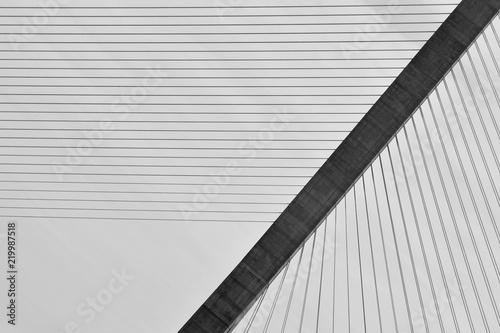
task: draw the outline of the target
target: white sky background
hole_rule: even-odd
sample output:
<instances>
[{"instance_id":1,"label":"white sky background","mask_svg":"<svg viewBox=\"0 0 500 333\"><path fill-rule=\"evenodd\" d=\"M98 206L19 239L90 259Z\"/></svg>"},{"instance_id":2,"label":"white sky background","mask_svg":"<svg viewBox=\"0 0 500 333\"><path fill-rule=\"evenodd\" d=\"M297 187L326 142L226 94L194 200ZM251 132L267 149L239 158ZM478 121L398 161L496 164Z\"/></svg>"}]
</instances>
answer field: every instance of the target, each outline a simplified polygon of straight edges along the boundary
<instances>
[{"instance_id":1,"label":"white sky background","mask_svg":"<svg viewBox=\"0 0 500 333\"><path fill-rule=\"evenodd\" d=\"M395 7L312 9L248 9L239 7L264 5L270 2L243 1L228 9L218 6L227 2L193 1L188 5L211 7L197 10L60 10L37 28L38 35L23 36L22 26L1 26L1 33L13 33L29 42L11 44L7 34L1 34L1 76L29 76L0 79L2 129L24 128L33 130L2 130L1 154L22 156L1 156L1 214L19 222L20 280L19 332L63 332L67 322L76 321L84 332L123 331L176 332L242 258L342 139L441 23L447 15L381 16L347 16L296 18L228 17L234 15L378 13ZM125 270L136 278L88 323L75 312L79 305L108 287L114 271ZM190 207L205 184L215 184L211 174L226 171L225 165L236 162L243 167L208 205L187 218L179 211ZM379 24L382 33L357 46L363 49L351 54L341 51L341 43L299 43L223 44L229 41L344 41L351 47L355 38L365 39L364 28L377 20L435 22L430 24ZM104 139L76 164L65 165L68 148L92 142L85 138L84 129L98 133L108 117L115 129L102 134ZM187 32L262 33L269 32L353 32L345 34L143 36L137 35L101 36L90 33ZM282 131L273 131L273 140L262 142L255 158L248 158L251 151L238 149L262 131L269 135L275 111L296 114ZM150 24L312 23L316 22L344 22L356 25L321 26L133 27L125 25ZM63 15L214 15L210 18L67 18ZM2 10L1 15L21 15L25 17L0 17L0 23L29 24L41 9ZM69 0L64 6L139 6L135 2L119 1L82 2ZM403 7L404 12L450 13L455 6ZM126 103L137 87L145 87L148 95L134 106L107 104ZM155 87L149 71L131 69L160 67L161 85L185 87ZM198 44L113 44L106 41L145 42L202 42ZM5 1L3 6L39 6L38 2ZM59 163L66 172L58 179L52 163ZM398 58L402 60L346 60L346 58ZM62 148L11 148L7 146L58 146ZM309 61L263 61L258 59L313 59ZM309 50L305 52L251 52L263 50ZM93 166L91 165L157 165L162 167ZM204 52L142 52L153 50L187 50ZM311 78L238 78L250 76L303 77ZM119 175L132 173L172 175L168 176L141 176ZM140 6L162 6L162 2L144 1ZM324 96L237 96L251 95L329 95ZM60 85L56 87L21 87L13 85ZM51 24L79 24L96 26L51 26ZM211 95L238 95L236 96L169 96L165 95ZM256 86L244 87L199 88L203 86ZM210 130L211 132L171 132L181 130ZM140 184L99 184L95 182L123 182ZM53 94L87 94L87 96L53 96ZM317 1L306 4L328 5L334 2ZM303 5L302 1L286 1L286 5ZM168 6L186 6L185 2L175 1ZM46 35L72 32L85 35ZM320 69L256 69L263 68L316 68ZM210 52L233 49L248 52ZM214 59L226 61L191 61L195 59ZM33 113L25 111L50 111L62 113ZM111 79L81 78L95 76L116 78ZM159 191L176 192L171 194L145 193ZM129 114L120 119L119 108ZM107 175L82 175L78 173L103 173ZM409 40L383 43L376 40ZM148 149L115 149L129 146ZM161 61L157 59L177 59L189 61ZM122 49L135 52L105 52ZM48 50L52 52L30 52L26 50ZM125 24L116 28L101 25ZM81 61L94 58L110 61ZM253 187L235 184L261 184ZM231 61L238 58L256 61ZM80 103L105 103L97 106ZM157 113L187 112L171 115ZM400 33L418 30L424 33ZM104 52L80 52L97 49ZM211 123L178 123L206 121ZM31 137L10 139L4 137Z\"/></svg>"},{"instance_id":2,"label":"white sky background","mask_svg":"<svg viewBox=\"0 0 500 333\"><path fill-rule=\"evenodd\" d=\"M497 17L468 52L439 85L416 113L361 178L318 230L306 243L300 267L296 276L301 250L295 255L285 275L283 271L272 283L261 304L257 303L233 332L280 332L285 322L287 331L330 332L334 321L335 331L365 332L365 323L368 332L410 332L410 322L415 332L455 332L456 326L467 332L472 331L469 320L477 331L497 331L499 327L495 311L500 293L497 255L500 250L500 237L497 220L500 215L497 186L500 176L496 161L500 138L498 134L499 82L498 62L499 46L495 39L499 21ZM405 302L404 289L409 297ZM394 298L394 311L390 299Z\"/></svg>"}]
</instances>

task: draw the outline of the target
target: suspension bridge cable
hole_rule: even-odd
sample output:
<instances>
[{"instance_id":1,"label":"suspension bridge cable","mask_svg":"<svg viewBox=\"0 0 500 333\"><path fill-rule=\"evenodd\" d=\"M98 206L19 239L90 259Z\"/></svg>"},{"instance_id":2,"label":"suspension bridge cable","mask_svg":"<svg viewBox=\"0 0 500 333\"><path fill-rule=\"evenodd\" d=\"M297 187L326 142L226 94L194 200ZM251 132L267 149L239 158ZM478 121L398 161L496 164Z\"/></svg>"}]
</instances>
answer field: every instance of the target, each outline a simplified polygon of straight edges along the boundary
<instances>
[{"instance_id":1,"label":"suspension bridge cable","mask_svg":"<svg viewBox=\"0 0 500 333\"><path fill-rule=\"evenodd\" d=\"M421 108L419 108L421 118L423 122L426 135L432 153L433 159L437 169L440 181L441 186L443 190L455 231L467 269L470 280L472 283L473 288L476 299L485 328L487 332L491 332L486 318L484 313L484 309L479 295L475 281L462 238L458 225L454 210L451 204L450 199L448 193L437 157L434 146L432 142L427 123L425 119L424 114ZM439 205L436 202L436 208L438 209Z\"/></svg>"},{"instance_id":2,"label":"suspension bridge cable","mask_svg":"<svg viewBox=\"0 0 500 333\"><path fill-rule=\"evenodd\" d=\"M480 176L474 159L467 140L466 140L464 132L456 110L455 104L451 98L448 87L446 81L444 81L445 86L454 114L457 119L457 123L470 161L473 168L474 174L478 185L482 195L483 201L485 202L490 219L497 236L497 239L500 243L500 234L496 225L494 216ZM441 104L441 108L447 127L450 132L456 153L458 154L457 146L455 142L455 138L453 133L451 133L451 127L444 111L443 105ZM477 149L481 151L481 156L483 156L482 149L480 145ZM475 197L472 192L472 190L469 190L470 195ZM491 177L491 175L487 168L487 174ZM461 162L461 157L457 155L457 156ZM475 204L474 206L477 212L477 207ZM438 97L439 100L442 104L440 97ZM499 202L497 197L497 206ZM439 94L438 90L435 91ZM495 187L492 188L496 191ZM490 182L492 180L490 177ZM471 199L474 201L476 199Z\"/></svg>"},{"instance_id":3,"label":"suspension bridge cable","mask_svg":"<svg viewBox=\"0 0 500 333\"><path fill-rule=\"evenodd\" d=\"M472 202L476 216L478 219L479 223L489 254L491 260L497 274L498 281L500 282L500 275L495 257L492 251L488 235L485 230L481 215L478 209L476 201L471 189L468 177L463 166L454 137L446 117L445 119L455 152L458 157L459 166ZM480 255L472 229L470 225L470 220L461 195L457 186L455 176L450 164L448 155L445 149L442 140L441 143L444 153L452 178L464 216L471 235L473 245L478 259L480 259ZM482 260L480 260L480 266L493 307L499 324L500 324L500 317L489 279ZM436 128L440 133L431 102L428 100L433 121ZM438 99L443 112L443 107L440 99Z\"/></svg>"},{"instance_id":4,"label":"suspension bridge cable","mask_svg":"<svg viewBox=\"0 0 500 333\"><path fill-rule=\"evenodd\" d=\"M313 235L313 242L311 251L311 255L309 264L305 288L303 301L299 327L299 333L303 332L302 331L306 306L307 299L309 288L310 278L312 265L314 257L314 252L316 243L317 229L316 229Z\"/></svg>"},{"instance_id":5,"label":"suspension bridge cable","mask_svg":"<svg viewBox=\"0 0 500 333\"><path fill-rule=\"evenodd\" d=\"M328 218L325 218L324 225L324 231L323 242L322 255L320 273L320 278L318 294L318 302L317 309L316 324L315 333L319 333L319 325L320 319L321 307L323 280L324 265L325 257L326 240L327 230L327 222Z\"/></svg>"},{"instance_id":6,"label":"suspension bridge cable","mask_svg":"<svg viewBox=\"0 0 500 333\"><path fill-rule=\"evenodd\" d=\"M373 276L375 291L376 300L377 308L377 313L380 331L380 333L384 332L383 330L383 326L381 312L378 283L376 275L376 268L374 255L372 235L371 228L370 216L368 208L368 203L366 191L365 178L364 173L361 178L362 182L362 186L364 195L364 201L365 205L366 217L367 226L369 242L372 267Z\"/></svg>"},{"instance_id":7,"label":"suspension bridge cable","mask_svg":"<svg viewBox=\"0 0 500 333\"><path fill-rule=\"evenodd\" d=\"M332 310L332 333L335 333L335 323L336 323L335 319L336 291L336 274L337 268L336 270L337 262L337 246L338 248L337 240L337 236L338 214L338 208L335 209L334 224L334 244L333 265L333 278L332 299L333 303Z\"/></svg>"},{"instance_id":8,"label":"suspension bridge cable","mask_svg":"<svg viewBox=\"0 0 500 333\"><path fill-rule=\"evenodd\" d=\"M455 308L451 298L448 282L439 250L434 230L432 223L419 174L417 169L414 154L409 139L406 127L406 125L403 130L410 157L418 188L426 219L437 260L442 280L444 285L447 298L452 314L456 331L460 332L459 325L456 316ZM461 294L464 305L466 308L467 317L469 321L469 325L472 332L475 332L468 307L463 294ZM445 239L450 257L453 256L447 235L445 235ZM451 259L454 266L455 277L460 281L454 258ZM439 212L439 216L443 233L446 233L442 219L441 212ZM431 189L436 205L437 201L433 185L431 185ZM425 160L426 174L430 182L430 175L428 171L428 167ZM421 144L417 136L417 140L420 148ZM435 305L439 301L434 297ZM414 126L414 121L412 117L412 122ZM441 331L444 331L443 326ZM422 157L423 160L426 157Z\"/></svg>"},{"instance_id":9,"label":"suspension bridge cable","mask_svg":"<svg viewBox=\"0 0 500 333\"><path fill-rule=\"evenodd\" d=\"M365 299L365 295L363 279L362 261L361 256L360 235L359 230L358 207L356 191L356 185L353 186L354 205L354 209L356 229L357 248L358 256L359 269L360 279L360 283L361 299L362 309L363 323L364 331L367 332L366 310Z\"/></svg>"},{"instance_id":10,"label":"suspension bridge cable","mask_svg":"<svg viewBox=\"0 0 500 333\"><path fill-rule=\"evenodd\" d=\"M282 288L290 265L290 260L286 265L282 274L282 278L279 285L272 305L269 313L266 320L263 333L267 333L268 328L270 324L275 308L281 293Z\"/></svg>"},{"instance_id":11,"label":"suspension bridge cable","mask_svg":"<svg viewBox=\"0 0 500 333\"><path fill-rule=\"evenodd\" d=\"M399 332L399 327L395 307L394 297L392 283L389 271L389 266L387 254L385 238L383 233L382 220L380 212L380 207L379 203L376 183L373 168L373 163L370 167L371 174L375 200L377 211L377 219L382 243L383 257L384 255L385 270L389 287L389 291L394 324L395 328L395 332ZM378 158L381 166L380 154Z\"/></svg>"},{"instance_id":12,"label":"suspension bridge cable","mask_svg":"<svg viewBox=\"0 0 500 333\"><path fill-rule=\"evenodd\" d=\"M475 64L470 54L470 52L467 52L467 56L472 68L475 77L480 90L485 103L493 125L496 131L498 137L500 140L500 130L497 123L496 119L494 115L489 101L484 90L484 88L480 80ZM486 67L486 71L488 74L488 70ZM467 75L467 73L464 74ZM493 89L495 89L494 86Z\"/></svg>"},{"instance_id":13,"label":"suspension bridge cable","mask_svg":"<svg viewBox=\"0 0 500 333\"><path fill-rule=\"evenodd\" d=\"M295 274L291 288L289 297L284 317L282 326L281 333L285 333L285 331L288 320L289 313L294 294L296 284L299 272L301 266L304 249L304 245L302 245L300 251L300 253Z\"/></svg>"},{"instance_id":14,"label":"suspension bridge cable","mask_svg":"<svg viewBox=\"0 0 500 333\"><path fill-rule=\"evenodd\" d=\"M245 330L244 333L248 333L256 316L260 309L260 307L263 301L268 290L268 287L266 287L264 291L259 300L250 320L247 325Z\"/></svg>"},{"instance_id":15,"label":"suspension bridge cable","mask_svg":"<svg viewBox=\"0 0 500 333\"><path fill-rule=\"evenodd\" d=\"M412 269L413 276L415 283L416 288L422 314L424 321L424 326L427 332L429 333L428 325L424 307L420 284L417 276L414 257L407 228L407 223L405 217L398 184L395 171L390 146L388 144L387 149L390 165L390 169L392 172L397 198L399 209L400 209L401 219L405 236L406 244L408 248L408 251ZM411 323L411 328L413 332L413 323ZM392 219L392 213L391 216Z\"/></svg>"},{"instance_id":16,"label":"suspension bridge cable","mask_svg":"<svg viewBox=\"0 0 500 333\"><path fill-rule=\"evenodd\" d=\"M347 295L347 317L348 329L348 333L351 333L351 304L350 295L349 262L349 248L348 231L348 227L347 202L347 193L344 197L344 214L345 232L345 236L346 258L346 275L347 289L346 287Z\"/></svg>"},{"instance_id":17,"label":"suspension bridge cable","mask_svg":"<svg viewBox=\"0 0 500 333\"><path fill-rule=\"evenodd\" d=\"M413 323L410 310L408 294L402 266L401 261L401 257L398 243L395 228L394 220L392 211L388 192L386 179L383 164L381 159L379 156L379 161L381 169L382 179L383 179L385 195L387 203L389 215L389 219L394 243L396 251L397 262L398 262L399 273L402 285L405 302L406 310L410 327L410 332L414 333Z\"/></svg>"},{"instance_id":18,"label":"suspension bridge cable","mask_svg":"<svg viewBox=\"0 0 500 333\"><path fill-rule=\"evenodd\" d=\"M411 191L405 166L398 137L396 134L395 141L400 161L402 165L403 176L410 201L410 205L418 237L420 248L423 258L429 284L431 288L431 292L436 308L439 325L442 333L444 333L444 325L442 319L434 284L429 266L428 258L423 240L422 234L416 212L415 205ZM403 216L403 224L406 225L404 215L404 211L402 206L396 177L393 166L391 161L391 167L395 181L396 191L398 195L398 199L400 206L401 216ZM421 304L422 316L424 320L424 324L427 331L429 331L429 325L427 315L423 306L423 300L421 299ZM413 259L412 260L412 266L417 287L420 296L421 296L419 283ZM408 246L410 249L410 243L408 237ZM456 331L460 333L460 330ZM410 255L411 259L412 255Z\"/></svg>"},{"instance_id":19,"label":"suspension bridge cable","mask_svg":"<svg viewBox=\"0 0 500 333\"><path fill-rule=\"evenodd\" d=\"M461 61L458 62L458 63L464 78L475 108L477 110L477 114L482 126L482 128L485 134L489 146L492 153L498 169L500 172L500 163L496 153L496 151L491 141L491 139L481 112L476 99L476 95L474 93L470 82L466 74L466 72L463 65Z\"/></svg>"},{"instance_id":20,"label":"suspension bridge cable","mask_svg":"<svg viewBox=\"0 0 500 333\"><path fill-rule=\"evenodd\" d=\"M492 177L490 169L489 164L486 159L481 144L480 144L476 130L471 118L468 107L464 100L460 86L458 83L456 76L453 70L451 72L454 82L455 86L459 93L461 103L465 111L465 114L469 123L476 145L477 151L479 151L483 164L485 168L491 185L497 200L497 204L500 204L500 197L498 193L497 187ZM453 107L454 114L465 144L468 148L468 141L466 139L461 120L455 107ZM450 91L447 83L445 78L444 82L448 97L452 104L454 106ZM470 157L471 161L473 161L472 155ZM467 150L470 151L470 149Z\"/></svg>"}]
</instances>

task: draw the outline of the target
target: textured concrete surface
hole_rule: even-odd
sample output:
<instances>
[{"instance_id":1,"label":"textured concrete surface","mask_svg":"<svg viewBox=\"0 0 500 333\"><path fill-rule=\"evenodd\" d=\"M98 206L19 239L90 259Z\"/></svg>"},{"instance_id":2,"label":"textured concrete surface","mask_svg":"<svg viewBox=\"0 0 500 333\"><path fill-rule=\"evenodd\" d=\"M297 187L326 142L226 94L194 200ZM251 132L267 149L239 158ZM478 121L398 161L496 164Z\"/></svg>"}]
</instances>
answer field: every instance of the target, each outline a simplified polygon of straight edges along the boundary
<instances>
[{"instance_id":1,"label":"textured concrete surface","mask_svg":"<svg viewBox=\"0 0 500 333\"><path fill-rule=\"evenodd\" d=\"M184 333L210 333L227 332L237 323L286 263L339 201L416 109L500 9L500 0L463 0L455 10L424 46L343 142L312 178L309 182L246 256L199 309L180 331Z\"/></svg>"}]
</instances>

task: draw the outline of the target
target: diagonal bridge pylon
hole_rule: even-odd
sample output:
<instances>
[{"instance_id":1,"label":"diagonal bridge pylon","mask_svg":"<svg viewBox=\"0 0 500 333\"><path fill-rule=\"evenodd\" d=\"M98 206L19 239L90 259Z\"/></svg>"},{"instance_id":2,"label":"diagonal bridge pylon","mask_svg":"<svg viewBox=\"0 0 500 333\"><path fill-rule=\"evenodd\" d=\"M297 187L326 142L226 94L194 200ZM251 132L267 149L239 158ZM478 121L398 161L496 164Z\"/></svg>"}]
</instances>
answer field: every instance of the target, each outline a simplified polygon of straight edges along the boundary
<instances>
[{"instance_id":1,"label":"diagonal bridge pylon","mask_svg":"<svg viewBox=\"0 0 500 333\"><path fill-rule=\"evenodd\" d=\"M417 54L335 151L327 160L252 249L183 327L179 332L186 333L207 333L230 332L263 294L269 286L290 262L330 213L334 210L391 141L418 110L476 40L500 10L500 0L463 0Z\"/></svg>"}]
</instances>

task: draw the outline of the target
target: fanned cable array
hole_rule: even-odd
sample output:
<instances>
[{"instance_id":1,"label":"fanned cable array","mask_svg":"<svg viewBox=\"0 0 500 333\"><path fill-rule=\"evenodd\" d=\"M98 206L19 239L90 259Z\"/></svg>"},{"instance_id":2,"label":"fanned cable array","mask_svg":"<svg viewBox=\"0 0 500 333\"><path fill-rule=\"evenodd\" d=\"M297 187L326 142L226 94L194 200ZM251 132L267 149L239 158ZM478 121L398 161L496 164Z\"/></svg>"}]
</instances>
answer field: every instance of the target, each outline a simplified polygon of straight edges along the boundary
<instances>
[{"instance_id":1,"label":"fanned cable array","mask_svg":"<svg viewBox=\"0 0 500 333\"><path fill-rule=\"evenodd\" d=\"M500 273L498 265L500 250L500 198L498 192L500 176L499 152L500 142L500 73L499 68L500 42L498 32L500 20L497 16L403 127L308 240L296 253L232 332L498 332L500 328Z\"/></svg>"}]
</instances>

